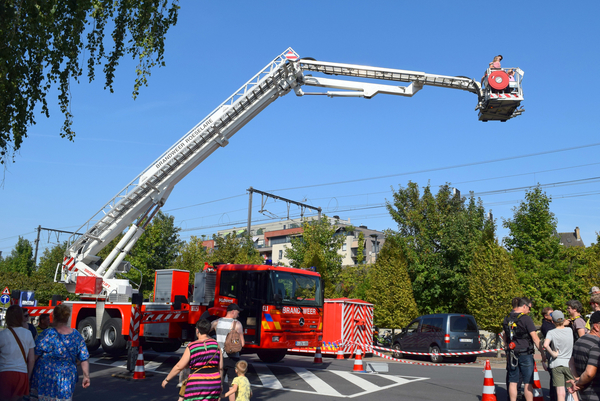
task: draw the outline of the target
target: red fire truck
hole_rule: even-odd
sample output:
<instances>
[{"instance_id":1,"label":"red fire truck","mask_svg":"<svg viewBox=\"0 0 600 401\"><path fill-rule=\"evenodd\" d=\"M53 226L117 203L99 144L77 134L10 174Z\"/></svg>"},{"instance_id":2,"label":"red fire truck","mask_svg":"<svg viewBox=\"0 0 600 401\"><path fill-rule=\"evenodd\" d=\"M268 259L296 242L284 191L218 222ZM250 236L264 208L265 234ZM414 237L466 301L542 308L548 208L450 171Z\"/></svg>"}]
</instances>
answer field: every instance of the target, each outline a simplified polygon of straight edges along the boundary
<instances>
[{"instance_id":1,"label":"red fire truck","mask_svg":"<svg viewBox=\"0 0 600 401\"><path fill-rule=\"evenodd\" d=\"M334 63L299 57L293 49L288 48L215 109L128 184L76 231L70 239L63 263L57 266L55 281L63 283L70 292L80 294L81 301L66 303L72 307L71 325L82 332L90 349L97 348L101 344L107 353L121 353L126 347L131 317L131 301L139 305L141 296L127 279L120 279L119 275L133 268L125 259L154 216L165 203L176 185L217 149L226 146L235 133L277 99L293 91L297 96L324 95L331 97L361 97L370 99L379 93L411 97L426 86L434 86L471 92L477 95L481 120L505 121L522 113L518 107L523 99L520 77L507 95L508 83L496 82L495 87L479 85L475 79L359 65ZM236 302L245 310L242 314L248 351L256 351L264 360L280 360L288 348L317 345L322 338L323 306L323 289L319 274L310 271L270 266L217 265L196 274L194 291L188 289L189 272L174 270L157 271L153 301L142 305L143 314L140 341L162 351L178 349L182 341L191 339L194 332L192 326L205 311L214 316L222 316L228 303ZM104 259L97 255L125 230L124 236ZM59 300L54 300L49 308L35 308L31 315L47 312ZM336 89L323 92L304 92L307 87ZM360 80L332 79L333 75L356 78ZM364 82L371 78L379 83Z\"/></svg>"}]
</instances>

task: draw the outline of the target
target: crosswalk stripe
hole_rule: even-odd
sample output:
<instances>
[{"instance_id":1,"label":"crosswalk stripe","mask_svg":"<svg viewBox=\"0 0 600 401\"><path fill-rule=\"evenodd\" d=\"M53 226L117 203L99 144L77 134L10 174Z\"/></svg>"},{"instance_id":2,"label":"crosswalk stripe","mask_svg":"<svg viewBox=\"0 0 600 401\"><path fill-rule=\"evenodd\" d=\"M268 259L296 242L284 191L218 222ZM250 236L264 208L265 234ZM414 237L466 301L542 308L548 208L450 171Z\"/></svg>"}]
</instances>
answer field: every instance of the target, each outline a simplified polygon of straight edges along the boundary
<instances>
[{"instance_id":1,"label":"crosswalk stripe","mask_svg":"<svg viewBox=\"0 0 600 401\"><path fill-rule=\"evenodd\" d=\"M374 391L379 390L380 387L364 379L357 375L350 372L340 371L329 371L343 378L361 388L366 391Z\"/></svg>"},{"instance_id":2,"label":"crosswalk stripe","mask_svg":"<svg viewBox=\"0 0 600 401\"><path fill-rule=\"evenodd\" d=\"M271 371L268 367L264 365L252 364L252 366L256 372L264 387L272 389L283 389L283 385L281 383Z\"/></svg>"},{"instance_id":3,"label":"crosswalk stripe","mask_svg":"<svg viewBox=\"0 0 600 401\"><path fill-rule=\"evenodd\" d=\"M324 381L308 370L304 368L289 367L294 371L308 384L318 393L322 395L328 395L332 396L341 397L342 395L336 390Z\"/></svg>"}]
</instances>

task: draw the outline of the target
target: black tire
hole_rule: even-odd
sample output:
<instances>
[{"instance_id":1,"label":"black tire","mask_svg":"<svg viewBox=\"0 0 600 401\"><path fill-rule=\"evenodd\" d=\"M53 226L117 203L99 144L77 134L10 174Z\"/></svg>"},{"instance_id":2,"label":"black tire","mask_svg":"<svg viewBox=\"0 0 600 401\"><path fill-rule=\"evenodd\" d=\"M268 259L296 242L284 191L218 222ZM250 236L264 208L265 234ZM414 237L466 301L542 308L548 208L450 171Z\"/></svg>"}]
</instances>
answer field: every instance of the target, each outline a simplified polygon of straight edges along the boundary
<instances>
[{"instance_id":1,"label":"black tire","mask_svg":"<svg viewBox=\"0 0 600 401\"><path fill-rule=\"evenodd\" d=\"M156 352L160 353L165 352L176 352L181 347L182 343L178 340L174 340L174 341L159 343L152 343L152 349Z\"/></svg>"},{"instance_id":2,"label":"black tire","mask_svg":"<svg viewBox=\"0 0 600 401\"><path fill-rule=\"evenodd\" d=\"M477 358L477 356L475 355L466 355L468 356L464 356L464 358L465 362L469 363L476 362Z\"/></svg>"},{"instance_id":3,"label":"black tire","mask_svg":"<svg viewBox=\"0 0 600 401\"><path fill-rule=\"evenodd\" d=\"M263 350L257 351L257 355L261 361L265 362L266 363L275 363L279 362L284 359L285 356L287 352L288 351L284 349L282 350Z\"/></svg>"},{"instance_id":4,"label":"black tire","mask_svg":"<svg viewBox=\"0 0 600 401\"><path fill-rule=\"evenodd\" d=\"M395 358L402 358L402 354L400 344L398 343L394 343L392 347L393 350L392 355Z\"/></svg>"},{"instance_id":5,"label":"black tire","mask_svg":"<svg viewBox=\"0 0 600 401\"><path fill-rule=\"evenodd\" d=\"M103 325L101 335L101 342L103 350L110 355L115 356L120 356L126 352L127 343L124 337L121 333L122 327L122 320L119 318L111 318Z\"/></svg>"},{"instance_id":6,"label":"black tire","mask_svg":"<svg viewBox=\"0 0 600 401\"><path fill-rule=\"evenodd\" d=\"M429 353L433 354L429 356L432 363L441 363L443 360L443 356L439 355L440 353L441 352L439 347L437 346L431 346L429 350Z\"/></svg>"},{"instance_id":7,"label":"black tire","mask_svg":"<svg viewBox=\"0 0 600 401\"><path fill-rule=\"evenodd\" d=\"M96 326L96 317L87 317L79 322L77 329L83 337L88 350L90 352L96 351L100 345L100 340L96 338L97 331Z\"/></svg>"}]
</instances>

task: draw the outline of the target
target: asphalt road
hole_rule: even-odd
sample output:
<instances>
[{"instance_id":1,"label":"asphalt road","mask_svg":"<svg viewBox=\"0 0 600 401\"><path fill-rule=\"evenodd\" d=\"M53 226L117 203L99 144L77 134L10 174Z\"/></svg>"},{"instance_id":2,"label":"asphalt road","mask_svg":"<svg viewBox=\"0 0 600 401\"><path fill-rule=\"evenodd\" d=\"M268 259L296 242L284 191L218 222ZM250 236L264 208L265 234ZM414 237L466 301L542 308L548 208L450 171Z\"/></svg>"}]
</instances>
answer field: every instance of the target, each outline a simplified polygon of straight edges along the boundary
<instances>
[{"instance_id":1,"label":"asphalt road","mask_svg":"<svg viewBox=\"0 0 600 401\"><path fill-rule=\"evenodd\" d=\"M313 356L298 356L288 355L282 362L274 364L264 364L253 355L243 355L250 365L247 376L252 386L254 395L252 400L306 401L307 397L312 400L341 400L351 398L358 400L456 400L477 401L481 399L484 373L482 363L468 365L439 367L414 365L388 361L377 357L364 359L365 363L386 363L389 371L385 373L358 373L353 371L354 361L350 359L342 360L324 357L323 364L313 364ZM74 395L75 399L85 399L89 401L126 400L176 400L177 388L172 381L165 390L160 386L163 379L178 360L181 353L158 354L151 351L144 352L145 368L148 377L144 380L131 380L115 377L129 374L125 368L125 358L112 358L99 351L90 358L91 386L86 390L78 387ZM496 394L499 401L506 400L505 372L500 361L493 364L492 372L496 386ZM541 370L539 374L546 398L548 393L549 374ZM422 363L428 361L414 360Z\"/></svg>"}]
</instances>

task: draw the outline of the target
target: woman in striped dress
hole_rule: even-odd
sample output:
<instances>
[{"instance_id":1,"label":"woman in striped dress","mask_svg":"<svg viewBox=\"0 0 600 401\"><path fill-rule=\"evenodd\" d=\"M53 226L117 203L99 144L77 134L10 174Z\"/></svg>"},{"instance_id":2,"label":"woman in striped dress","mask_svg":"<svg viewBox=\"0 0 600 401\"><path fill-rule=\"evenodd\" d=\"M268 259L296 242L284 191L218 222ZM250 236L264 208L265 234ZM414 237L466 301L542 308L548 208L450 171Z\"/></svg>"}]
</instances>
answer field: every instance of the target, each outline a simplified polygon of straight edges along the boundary
<instances>
[{"instance_id":1,"label":"woman in striped dress","mask_svg":"<svg viewBox=\"0 0 600 401\"><path fill-rule=\"evenodd\" d=\"M221 393L221 374L223 367L223 360L220 350L216 341L208 336L211 325L207 319L202 319L196 323L196 332L198 339L187 346L181 359L173 368L162 383L162 387L165 388L167 383L173 378L177 376L181 370L189 366L191 372L185 390L184 401L199 401L203 400L218 401Z\"/></svg>"}]
</instances>

